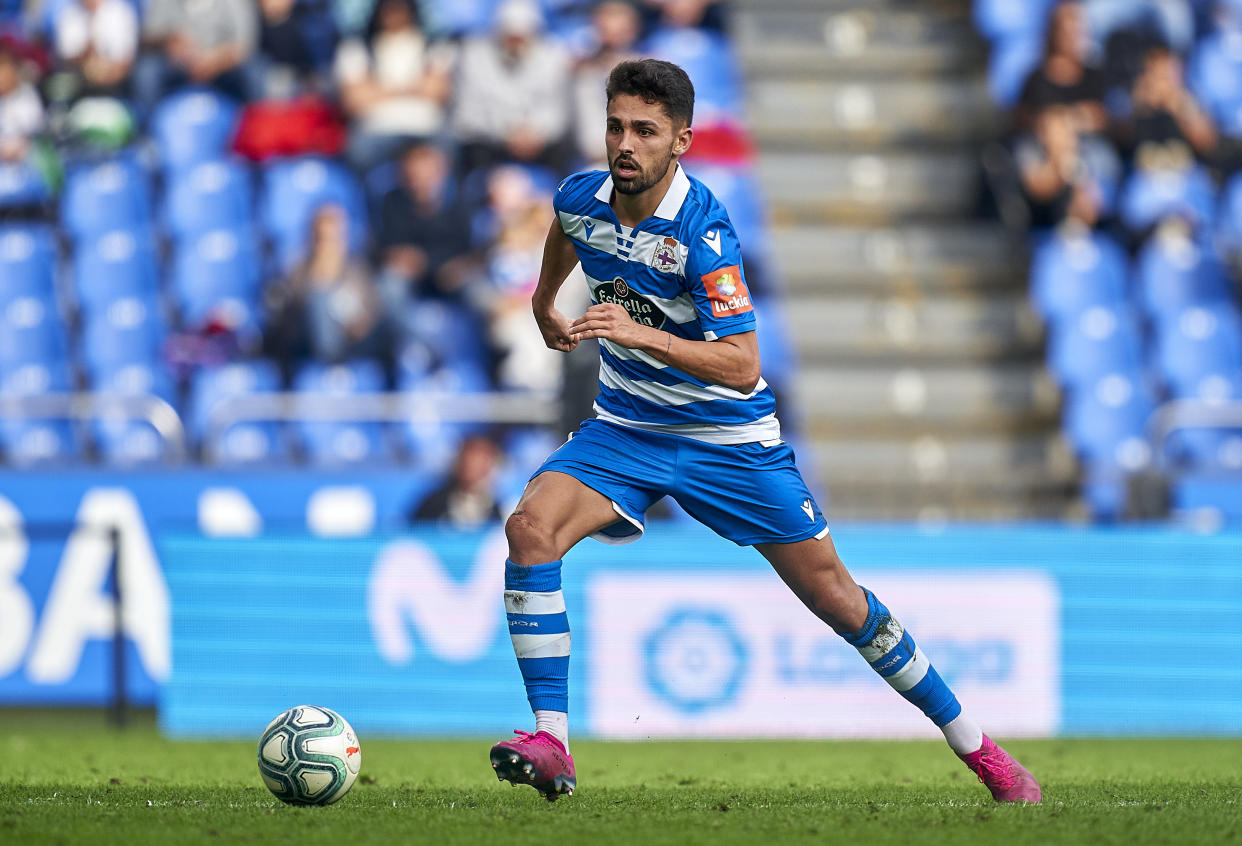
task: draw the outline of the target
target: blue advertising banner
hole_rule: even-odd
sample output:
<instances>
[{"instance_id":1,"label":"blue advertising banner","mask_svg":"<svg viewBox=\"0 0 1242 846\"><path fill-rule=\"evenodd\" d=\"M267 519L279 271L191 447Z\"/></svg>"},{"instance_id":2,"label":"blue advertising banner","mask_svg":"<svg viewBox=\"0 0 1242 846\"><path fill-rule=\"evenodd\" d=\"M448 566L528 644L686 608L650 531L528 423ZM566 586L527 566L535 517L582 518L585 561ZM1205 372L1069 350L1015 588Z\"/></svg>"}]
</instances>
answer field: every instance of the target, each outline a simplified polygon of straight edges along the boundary
<instances>
[{"instance_id":1,"label":"blue advertising banner","mask_svg":"<svg viewBox=\"0 0 1242 846\"><path fill-rule=\"evenodd\" d=\"M272 530L292 530L328 537L401 529L408 511L431 484L428 479L393 471L341 474L282 471L235 473L149 471L120 474L88 470L50 473L0 473L0 704L103 704L112 696L111 644L115 623L110 577L113 550L109 533L117 532L121 561L128 696L138 704L153 704L158 687L170 671L169 597L153 538L163 531L195 531L208 536L249 536Z\"/></svg>"},{"instance_id":2,"label":"blue advertising banner","mask_svg":"<svg viewBox=\"0 0 1242 846\"><path fill-rule=\"evenodd\" d=\"M1222 658L1242 647L1242 534L1198 535L1159 530L1083 530L1063 528L960 528L931 533L900 527L847 527L834 532L838 547L858 579L883 597L980 721L997 735L1168 734L1242 734L1242 669ZM162 727L176 736L251 736L279 711L302 702L337 708L364 734L503 734L530 722L501 607L503 536L498 530L473 536L425 531L389 538L328 540L286 535L232 541L168 536L160 545L173 605L173 671L160 696ZM637 546L580 545L565 561L565 597L573 631L571 705L578 734L618 738L748 736L935 736L935 729L867 669L857 654L799 605L754 551L734 546L695 526L655 526Z\"/></svg>"}]
</instances>

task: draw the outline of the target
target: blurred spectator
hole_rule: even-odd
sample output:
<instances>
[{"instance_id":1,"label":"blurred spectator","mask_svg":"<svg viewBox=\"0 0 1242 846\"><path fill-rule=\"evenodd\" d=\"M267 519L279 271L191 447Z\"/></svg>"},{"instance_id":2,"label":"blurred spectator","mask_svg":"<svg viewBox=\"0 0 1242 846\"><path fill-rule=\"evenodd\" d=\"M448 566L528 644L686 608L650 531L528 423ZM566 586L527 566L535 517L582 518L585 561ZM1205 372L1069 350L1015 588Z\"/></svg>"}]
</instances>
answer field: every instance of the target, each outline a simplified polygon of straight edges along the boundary
<instances>
[{"instance_id":1,"label":"blurred spectator","mask_svg":"<svg viewBox=\"0 0 1242 846\"><path fill-rule=\"evenodd\" d=\"M1101 41L1122 29L1145 30L1164 44L1183 54L1194 43L1195 29L1194 12L1186 0L1084 0L1085 10L1090 31Z\"/></svg>"},{"instance_id":2,"label":"blurred spectator","mask_svg":"<svg viewBox=\"0 0 1242 846\"><path fill-rule=\"evenodd\" d=\"M141 56L135 69L134 86L137 99L147 113L165 93L191 82L211 86L239 100L249 100L252 93L245 66L255 51L258 40L258 23L255 5L249 0L149 0L144 23L143 38L147 51Z\"/></svg>"},{"instance_id":3,"label":"blurred spectator","mask_svg":"<svg viewBox=\"0 0 1242 846\"><path fill-rule=\"evenodd\" d=\"M543 164L559 174L567 169L569 154L569 59L563 48L543 35L543 18L538 6L528 0L507 0L497 12L495 31L489 36L472 37L463 44L456 96L455 129L463 144L462 157L465 171L506 161Z\"/></svg>"},{"instance_id":4,"label":"blurred spectator","mask_svg":"<svg viewBox=\"0 0 1242 846\"><path fill-rule=\"evenodd\" d=\"M718 0L643 0L647 26L693 27L724 32L725 26L724 4Z\"/></svg>"},{"instance_id":5,"label":"blurred spectator","mask_svg":"<svg viewBox=\"0 0 1242 846\"><path fill-rule=\"evenodd\" d=\"M31 150L34 138L43 129L45 118L43 106L35 87L23 78L20 57L11 43L0 39L0 158L10 161L24 160Z\"/></svg>"},{"instance_id":6,"label":"blurred spectator","mask_svg":"<svg viewBox=\"0 0 1242 846\"><path fill-rule=\"evenodd\" d=\"M268 308L272 318L269 325L269 346L288 361L308 356L331 364L362 357L390 360L393 346L389 325L378 287L366 265L350 255L346 213L339 205L327 204L316 210L310 225L310 238L305 259L283 280L270 289Z\"/></svg>"},{"instance_id":7,"label":"blurred spectator","mask_svg":"<svg viewBox=\"0 0 1242 846\"><path fill-rule=\"evenodd\" d=\"M315 76L330 65L335 49L335 29L325 7L314 0L258 0L260 20L259 52L253 60L257 79L253 84L254 93L265 98L286 98L315 88Z\"/></svg>"},{"instance_id":8,"label":"blurred spectator","mask_svg":"<svg viewBox=\"0 0 1242 846\"><path fill-rule=\"evenodd\" d=\"M423 29L417 5L411 0L380 0L374 9L364 38L352 38L342 43L337 51L335 69L343 106L353 122L348 155L353 165L362 172L390 158L402 147L415 140L425 140L438 136L444 125L444 105L451 91L452 54L446 45L430 43Z\"/></svg>"},{"instance_id":9,"label":"blurred spectator","mask_svg":"<svg viewBox=\"0 0 1242 846\"><path fill-rule=\"evenodd\" d=\"M139 21L133 6L126 0L75 0L64 7L54 21L54 38L57 57L80 77L80 92L89 95L126 95L129 76L136 56L139 38Z\"/></svg>"},{"instance_id":10,"label":"blurred spectator","mask_svg":"<svg viewBox=\"0 0 1242 846\"><path fill-rule=\"evenodd\" d=\"M460 446L447 479L421 501L409 516L410 522L435 522L463 530L473 529L485 524L497 522L501 519L500 507L495 488L502 455L498 444L490 438L480 435L473 435L466 438Z\"/></svg>"},{"instance_id":11,"label":"blurred spectator","mask_svg":"<svg viewBox=\"0 0 1242 846\"><path fill-rule=\"evenodd\" d=\"M1066 220L1073 220L1089 227L1096 226L1106 209L1104 183L1118 179L1120 166L1110 145L1098 135L1079 132L1077 118L1072 106L1052 105L1043 108L1036 116L1034 133L1018 140L1015 154L1023 189L1031 208L1033 227L1055 226Z\"/></svg>"},{"instance_id":12,"label":"blurred spectator","mask_svg":"<svg viewBox=\"0 0 1242 846\"><path fill-rule=\"evenodd\" d=\"M463 258L471 249L469 216L456 200L451 183L451 166L447 154L435 145L423 143L411 146L401 157L399 184L383 198L377 235L382 284L388 303L406 303L412 294L448 294L461 288Z\"/></svg>"},{"instance_id":13,"label":"blurred spectator","mask_svg":"<svg viewBox=\"0 0 1242 846\"><path fill-rule=\"evenodd\" d=\"M500 388L552 391L559 389L562 381L563 356L547 348L538 329L530 319L530 299L538 279L548 224L548 198L535 192L528 176L516 165L497 167L490 179L494 208L495 235L484 259L484 279L472 286L469 293L477 311L487 316L492 347L497 357L496 382Z\"/></svg>"},{"instance_id":14,"label":"blurred spectator","mask_svg":"<svg viewBox=\"0 0 1242 846\"><path fill-rule=\"evenodd\" d=\"M588 164L606 165L603 131L607 103L605 91L608 74L619 62L640 57L636 47L642 31L642 22L637 8L628 0L605 0L597 5L593 13L593 29L594 43L592 52L580 59L573 70L572 89L574 112L574 133L577 155Z\"/></svg>"},{"instance_id":15,"label":"blurred spectator","mask_svg":"<svg viewBox=\"0 0 1242 846\"><path fill-rule=\"evenodd\" d=\"M1071 106L1079 131L1101 132L1106 128L1107 118L1103 104L1105 85L1103 72L1088 63L1090 41L1083 6L1079 0L1062 0L1053 9L1046 33L1043 54L1040 63L1028 77L1020 94L1017 116L1018 128L1033 129L1036 115L1047 105Z\"/></svg>"},{"instance_id":16,"label":"blurred spectator","mask_svg":"<svg viewBox=\"0 0 1242 846\"><path fill-rule=\"evenodd\" d=\"M1132 95L1133 105L1129 139L1136 161L1142 160L1141 166L1149 167L1156 163L1150 161L1151 157L1173 156L1175 169L1193 159L1208 160L1214 154L1217 144L1217 133L1212 121L1186 86L1182 60L1168 48L1156 47L1145 53L1142 72L1136 81Z\"/></svg>"}]
</instances>

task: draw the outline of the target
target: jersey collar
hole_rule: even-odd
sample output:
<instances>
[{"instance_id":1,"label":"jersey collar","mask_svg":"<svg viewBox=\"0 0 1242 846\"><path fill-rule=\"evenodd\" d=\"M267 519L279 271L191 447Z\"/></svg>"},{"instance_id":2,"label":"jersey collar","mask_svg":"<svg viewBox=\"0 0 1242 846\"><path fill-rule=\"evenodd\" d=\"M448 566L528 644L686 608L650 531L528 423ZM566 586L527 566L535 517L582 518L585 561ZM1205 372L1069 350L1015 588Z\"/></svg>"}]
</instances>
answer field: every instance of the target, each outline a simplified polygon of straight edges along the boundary
<instances>
[{"instance_id":1,"label":"jersey collar","mask_svg":"<svg viewBox=\"0 0 1242 846\"><path fill-rule=\"evenodd\" d=\"M691 187L690 180L678 162L674 176L664 197L655 211L653 216L671 221L675 219L689 193ZM595 195L596 199L606 204L610 204L614 187L612 177L609 172Z\"/></svg>"}]
</instances>

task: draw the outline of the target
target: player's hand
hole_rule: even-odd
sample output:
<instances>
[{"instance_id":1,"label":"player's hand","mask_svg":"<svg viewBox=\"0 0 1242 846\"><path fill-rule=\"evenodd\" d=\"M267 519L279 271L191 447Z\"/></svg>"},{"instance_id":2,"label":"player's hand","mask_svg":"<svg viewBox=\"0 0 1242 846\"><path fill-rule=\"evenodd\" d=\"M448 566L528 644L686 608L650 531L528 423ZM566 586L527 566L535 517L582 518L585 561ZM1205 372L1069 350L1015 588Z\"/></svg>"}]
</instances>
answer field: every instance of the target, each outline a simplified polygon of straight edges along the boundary
<instances>
[{"instance_id":1,"label":"player's hand","mask_svg":"<svg viewBox=\"0 0 1242 846\"><path fill-rule=\"evenodd\" d=\"M577 346L578 340L571 336L569 320L559 311L553 308L545 312L535 312L535 318L546 345L549 349L565 352L570 352Z\"/></svg>"},{"instance_id":2,"label":"player's hand","mask_svg":"<svg viewBox=\"0 0 1242 846\"><path fill-rule=\"evenodd\" d=\"M569 330L575 343L587 338L605 338L624 347L635 349L642 345L644 332L651 332L650 328L634 322L626 309L616 303L600 303L591 306L585 313L570 325Z\"/></svg>"}]
</instances>

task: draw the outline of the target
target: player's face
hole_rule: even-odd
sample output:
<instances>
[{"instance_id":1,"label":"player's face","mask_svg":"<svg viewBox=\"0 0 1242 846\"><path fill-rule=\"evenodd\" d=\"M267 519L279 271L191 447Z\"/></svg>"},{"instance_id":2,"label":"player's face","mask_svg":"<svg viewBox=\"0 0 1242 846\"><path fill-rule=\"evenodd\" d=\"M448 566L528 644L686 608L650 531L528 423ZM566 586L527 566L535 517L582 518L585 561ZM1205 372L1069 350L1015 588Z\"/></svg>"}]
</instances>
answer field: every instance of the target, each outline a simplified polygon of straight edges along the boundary
<instances>
[{"instance_id":1,"label":"player's face","mask_svg":"<svg viewBox=\"0 0 1242 846\"><path fill-rule=\"evenodd\" d=\"M674 122L659 103L649 103L634 95L618 94L609 103L606 130L606 147L610 171L615 189L620 194L639 194L653 187L665 177L675 159L688 149L691 133L690 129Z\"/></svg>"}]
</instances>

